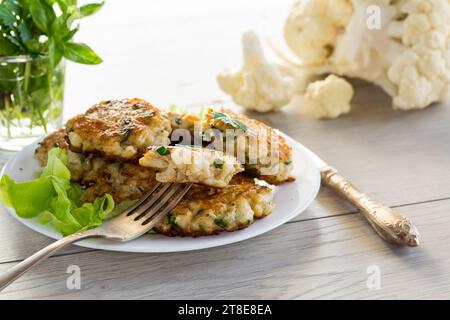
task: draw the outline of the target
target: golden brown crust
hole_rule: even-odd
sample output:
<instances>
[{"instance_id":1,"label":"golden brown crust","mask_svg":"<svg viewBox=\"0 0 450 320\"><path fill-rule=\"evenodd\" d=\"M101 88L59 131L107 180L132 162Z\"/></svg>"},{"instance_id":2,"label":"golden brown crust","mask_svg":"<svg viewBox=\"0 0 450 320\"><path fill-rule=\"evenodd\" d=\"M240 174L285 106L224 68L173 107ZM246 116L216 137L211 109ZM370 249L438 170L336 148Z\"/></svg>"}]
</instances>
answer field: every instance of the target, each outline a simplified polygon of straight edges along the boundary
<instances>
[{"instance_id":1,"label":"golden brown crust","mask_svg":"<svg viewBox=\"0 0 450 320\"><path fill-rule=\"evenodd\" d=\"M91 169L82 174L79 182L85 189L82 195L82 201L87 202L93 202L98 197L102 196L107 193L112 196L116 203L120 203L126 200L136 200L141 198L156 182L154 170L131 163L123 163L113 162L100 158L94 158L90 160L91 162Z\"/></svg>"},{"instance_id":2,"label":"golden brown crust","mask_svg":"<svg viewBox=\"0 0 450 320\"><path fill-rule=\"evenodd\" d=\"M271 149L275 150L278 154L270 161L273 167L261 164L258 158L256 164L245 164L246 169L257 170L255 176L272 184L280 184L295 180L290 174L292 167L292 147L286 141L284 137L275 130L263 123L257 120L248 118L246 115L238 114L229 109L221 108L218 112L225 114L242 123L246 128L245 135L249 139L256 139L257 146L265 145L268 151L267 157L271 158ZM214 117L214 109L209 109L202 119L202 130L206 130L211 128L218 129L223 132L228 129L236 129L221 120ZM272 146L273 141L277 142L276 146ZM264 173L265 170L271 173ZM236 152L237 148L233 151Z\"/></svg>"},{"instance_id":3,"label":"golden brown crust","mask_svg":"<svg viewBox=\"0 0 450 320\"><path fill-rule=\"evenodd\" d=\"M213 235L223 232L233 232L247 227L253 223L255 219L259 219L264 217L271 213L273 205L272 200L272 190L267 187L256 184L255 180L243 175L239 174L233 178L228 187L216 189L198 185L194 185L181 202L173 209L171 214L162 222L153 229L159 233L171 236L188 236L195 237Z\"/></svg>"},{"instance_id":4,"label":"golden brown crust","mask_svg":"<svg viewBox=\"0 0 450 320\"><path fill-rule=\"evenodd\" d=\"M103 101L89 108L84 114L78 115L69 120L66 124L71 149L76 152L88 152L97 151L101 153L105 156L120 160L136 159L149 145L166 145L170 143L169 137L171 128L169 119L162 115L160 111L149 103L141 99L128 99L108 101Z\"/></svg>"},{"instance_id":5,"label":"golden brown crust","mask_svg":"<svg viewBox=\"0 0 450 320\"><path fill-rule=\"evenodd\" d=\"M35 157L38 161L40 166L43 167L47 164L48 155L48 151L53 148L58 147L67 150L69 146L67 140L66 132L64 128L63 128L49 135L45 138L39 143L37 148L35 151Z\"/></svg>"}]
</instances>

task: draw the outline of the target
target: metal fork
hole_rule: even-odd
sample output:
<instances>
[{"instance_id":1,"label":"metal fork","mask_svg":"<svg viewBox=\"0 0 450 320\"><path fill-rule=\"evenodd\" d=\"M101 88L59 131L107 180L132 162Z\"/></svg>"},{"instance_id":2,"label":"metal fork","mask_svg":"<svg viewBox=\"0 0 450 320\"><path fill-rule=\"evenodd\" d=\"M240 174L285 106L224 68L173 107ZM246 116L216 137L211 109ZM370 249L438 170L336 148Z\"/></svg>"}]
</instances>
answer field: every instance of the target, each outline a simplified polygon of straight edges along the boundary
<instances>
[{"instance_id":1,"label":"metal fork","mask_svg":"<svg viewBox=\"0 0 450 320\"><path fill-rule=\"evenodd\" d=\"M70 235L59 240L49 245L0 275L0 291L22 275L38 263L66 245L88 238L102 238L124 242L132 240L146 233L162 220L178 203L190 188L193 184L167 184L157 183L139 200L119 215L111 219L107 220L99 227Z\"/></svg>"}]
</instances>

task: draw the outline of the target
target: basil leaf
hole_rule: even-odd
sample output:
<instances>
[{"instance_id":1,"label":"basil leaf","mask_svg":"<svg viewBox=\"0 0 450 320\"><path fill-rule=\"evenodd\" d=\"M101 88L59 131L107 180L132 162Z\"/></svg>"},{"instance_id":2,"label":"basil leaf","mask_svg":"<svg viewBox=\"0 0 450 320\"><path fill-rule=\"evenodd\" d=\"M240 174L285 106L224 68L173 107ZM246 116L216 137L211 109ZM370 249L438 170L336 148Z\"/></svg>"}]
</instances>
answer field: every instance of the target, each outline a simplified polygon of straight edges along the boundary
<instances>
[{"instance_id":1,"label":"basil leaf","mask_svg":"<svg viewBox=\"0 0 450 320\"><path fill-rule=\"evenodd\" d=\"M49 33L51 25L56 18L56 14L51 6L47 1L43 0L28 0L29 5L30 13L33 20L37 27L43 32L47 34Z\"/></svg>"},{"instance_id":2,"label":"basil leaf","mask_svg":"<svg viewBox=\"0 0 450 320\"><path fill-rule=\"evenodd\" d=\"M22 16L22 7L20 2L16 0L4 0L3 2L6 7L16 15Z\"/></svg>"},{"instance_id":3,"label":"basil leaf","mask_svg":"<svg viewBox=\"0 0 450 320\"><path fill-rule=\"evenodd\" d=\"M103 1L99 3L93 3L84 5L78 8L78 13L77 11L76 18L78 19L93 15L94 14L102 8L104 4L104 1Z\"/></svg>"},{"instance_id":4,"label":"basil leaf","mask_svg":"<svg viewBox=\"0 0 450 320\"><path fill-rule=\"evenodd\" d=\"M68 24L68 17L66 14L62 14L54 20L51 26L51 34L57 37L62 38L66 36L70 31Z\"/></svg>"},{"instance_id":5,"label":"basil leaf","mask_svg":"<svg viewBox=\"0 0 450 320\"><path fill-rule=\"evenodd\" d=\"M79 30L79 25L74 28L75 29L70 30L70 32L66 35L64 36L63 40L67 42L67 41L71 40L74 36Z\"/></svg>"},{"instance_id":6,"label":"basil leaf","mask_svg":"<svg viewBox=\"0 0 450 320\"><path fill-rule=\"evenodd\" d=\"M88 46L86 44L69 42L64 44L64 52L63 54L65 58L72 61L84 64L98 64L102 62L102 59Z\"/></svg>"},{"instance_id":7,"label":"basil leaf","mask_svg":"<svg viewBox=\"0 0 450 320\"><path fill-rule=\"evenodd\" d=\"M237 129L239 129L245 132L247 131L247 127L245 124L238 120L232 117L227 114L221 113L222 112L213 111L212 115L215 120L218 120L230 125L234 128Z\"/></svg>"},{"instance_id":8,"label":"basil leaf","mask_svg":"<svg viewBox=\"0 0 450 320\"><path fill-rule=\"evenodd\" d=\"M14 23L16 20L15 16L13 15L3 3L1 3L0 6L0 22L2 22L2 23L10 28L15 28L14 25Z\"/></svg>"},{"instance_id":9,"label":"basil leaf","mask_svg":"<svg viewBox=\"0 0 450 320\"><path fill-rule=\"evenodd\" d=\"M66 0L55 0L55 1L58 5L60 8L62 12L67 12L70 5Z\"/></svg>"},{"instance_id":10,"label":"basil leaf","mask_svg":"<svg viewBox=\"0 0 450 320\"><path fill-rule=\"evenodd\" d=\"M16 47L14 44L2 35L0 35L0 55L4 55L5 56L14 54L17 48Z\"/></svg>"},{"instance_id":11,"label":"basil leaf","mask_svg":"<svg viewBox=\"0 0 450 320\"><path fill-rule=\"evenodd\" d=\"M30 41L32 39L32 35L26 24L22 21L18 26L17 29L18 27L19 34L22 41L22 42L26 43Z\"/></svg>"}]
</instances>

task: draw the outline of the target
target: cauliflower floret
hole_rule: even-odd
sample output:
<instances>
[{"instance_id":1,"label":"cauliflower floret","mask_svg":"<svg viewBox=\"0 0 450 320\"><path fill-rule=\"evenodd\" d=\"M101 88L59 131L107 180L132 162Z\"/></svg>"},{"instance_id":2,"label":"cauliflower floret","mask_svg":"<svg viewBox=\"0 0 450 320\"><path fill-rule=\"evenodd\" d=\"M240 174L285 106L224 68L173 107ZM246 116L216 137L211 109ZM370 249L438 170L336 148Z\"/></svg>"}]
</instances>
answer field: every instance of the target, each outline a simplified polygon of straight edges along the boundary
<instances>
[{"instance_id":1,"label":"cauliflower floret","mask_svg":"<svg viewBox=\"0 0 450 320\"><path fill-rule=\"evenodd\" d=\"M297 54L303 64L309 66L316 66L324 64L327 60L333 49L335 43L339 35L344 31L344 27L349 23L353 13L353 8L350 0L317 0L313 1L299 1L295 3L286 21L284 32L286 42L293 52Z\"/></svg>"},{"instance_id":2,"label":"cauliflower floret","mask_svg":"<svg viewBox=\"0 0 450 320\"><path fill-rule=\"evenodd\" d=\"M285 40L292 51L298 56L302 63L301 68L311 70L317 74L334 73L338 75L365 79L382 87L393 99L394 108L405 110L424 108L435 102L443 101L450 96L450 0L298 0L294 5L285 25ZM375 21L380 21L374 25L369 24Z\"/></svg>"},{"instance_id":3,"label":"cauliflower floret","mask_svg":"<svg viewBox=\"0 0 450 320\"><path fill-rule=\"evenodd\" d=\"M352 86L344 79L331 74L324 80L317 81L310 84L309 85L304 96L307 109L315 118L328 118L333 119L338 117L343 114L348 113L351 109L350 102L354 94Z\"/></svg>"},{"instance_id":4,"label":"cauliflower floret","mask_svg":"<svg viewBox=\"0 0 450 320\"><path fill-rule=\"evenodd\" d=\"M241 70L236 72L226 71L222 72L218 77L218 83L223 91L232 96L234 102L248 109L263 112L279 109L289 103L294 94L294 85L293 80L288 74L284 74L282 70L275 65L268 63L263 54L261 45L255 33L248 32L243 35L243 46L244 64Z\"/></svg>"},{"instance_id":5,"label":"cauliflower floret","mask_svg":"<svg viewBox=\"0 0 450 320\"><path fill-rule=\"evenodd\" d=\"M401 110L418 109L424 108L435 102L444 100L448 97L450 84L450 1L442 0L411 0L403 2L400 11L407 15L400 34L404 45L408 47L393 63L388 70L389 80L396 85L398 89L393 101L394 107Z\"/></svg>"}]
</instances>

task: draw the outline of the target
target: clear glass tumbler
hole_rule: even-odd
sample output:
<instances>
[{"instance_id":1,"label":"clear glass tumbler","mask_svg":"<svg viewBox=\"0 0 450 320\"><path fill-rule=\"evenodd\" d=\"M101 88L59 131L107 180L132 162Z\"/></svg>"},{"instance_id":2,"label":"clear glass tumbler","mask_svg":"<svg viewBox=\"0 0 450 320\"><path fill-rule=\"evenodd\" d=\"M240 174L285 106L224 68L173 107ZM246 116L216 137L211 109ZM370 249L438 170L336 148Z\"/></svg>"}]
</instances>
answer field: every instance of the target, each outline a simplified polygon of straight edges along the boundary
<instances>
[{"instance_id":1,"label":"clear glass tumbler","mask_svg":"<svg viewBox=\"0 0 450 320\"><path fill-rule=\"evenodd\" d=\"M43 57L12 56L8 57L0 57L0 149L16 151L29 144L38 137L55 130L61 126L63 106L65 70L65 64L64 60L55 68L50 68L48 57Z\"/></svg>"}]
</instances>

